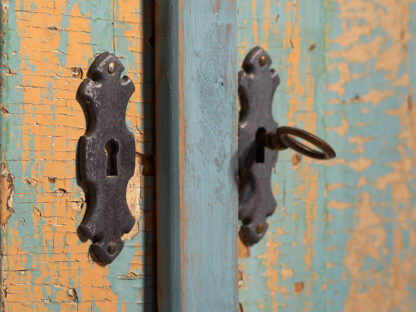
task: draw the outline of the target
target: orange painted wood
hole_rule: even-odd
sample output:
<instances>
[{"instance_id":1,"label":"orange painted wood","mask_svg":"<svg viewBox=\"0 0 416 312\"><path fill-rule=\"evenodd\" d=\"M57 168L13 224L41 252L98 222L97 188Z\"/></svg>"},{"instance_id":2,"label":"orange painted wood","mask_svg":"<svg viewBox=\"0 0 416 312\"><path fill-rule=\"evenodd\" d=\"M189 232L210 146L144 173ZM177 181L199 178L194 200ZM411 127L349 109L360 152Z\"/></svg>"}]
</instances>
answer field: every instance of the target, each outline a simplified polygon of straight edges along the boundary
<instances>
[{"instance_id":1,"label":"orange painted wood","mask_svg":"<svg viewBox=\"0 0 416 312\"><path fill-rule=\"evenodd\" d=\"M354 0L308 1L238 0L239 64L253 46L259 45L268 51L274 61L272 67L280 74L281 82L274 99L273 115L280 123L300 127L318 134L331 143L337 152L337 159L328 162L320 163L288 151L281 152L273 176L273 188L278 205L276 213L270 218L270 228L262 242L250 249L240 248L239 300L244 311L367 311L416 311L415 265L416 261L416 195L415 178L416 130L414 101L415 75L416 2L412 0Z\"/></svg>"},{"instance_id":2,"label":"orange painted wood","mask_svg":"<svg viewBox=\"0 0 416 312\"><path fill-rule=\"evenodd\" d=\"M154 221L154 169L152 163L154 153L153 92L154 88L153 49L153 1L78 1L2 0L1 5L2 26L1 83L1 180L1 303L3 311L142 311L155 308ZM85 119L80 106L75 99L76 91L95 55L104 51L114 52L121 59L136 88L127 109L127 121L136 138L136 171L128 186L127 199L136 223L131 233L125 236L125 249L111 265L101 266L92 261L88 253L90 242L81 242L76 232L85 210L85 197L76 181L75 162L77 140L85 132Z\"/></svg>"}]
</instances>

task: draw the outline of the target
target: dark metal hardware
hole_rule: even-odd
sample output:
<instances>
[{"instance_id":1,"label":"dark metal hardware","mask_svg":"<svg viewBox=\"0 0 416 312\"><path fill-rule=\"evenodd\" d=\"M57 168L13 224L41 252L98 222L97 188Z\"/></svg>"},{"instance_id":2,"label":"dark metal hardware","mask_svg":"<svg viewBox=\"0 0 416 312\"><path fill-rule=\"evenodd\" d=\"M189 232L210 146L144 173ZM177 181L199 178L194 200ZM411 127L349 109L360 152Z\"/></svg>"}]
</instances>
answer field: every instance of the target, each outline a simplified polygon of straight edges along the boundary
<instances>
[{"instance_id":1,"label":"dark metal hardware","mask_svg":"<svg viewBox=\"0 0 416 312\"><path fill-rule=\"evenodd\" d=\"M265 135L265 146L271 149L283 150L290 147L299 153L312 158L324 160L325 159L331 159L337 156L332 147L325 141L318 137L304 130L291 127L283 126L278 128L275 132L269 133ZM302 143L291 137L292 136L298 137L305 140L322 150L318 151Z\"/></svg>"},{"instance_id":2,"label":"dark metal hardware","mask_svg":"<svg viewBox=\"0 0 416 312\"><path fill-rule=\"evenodd\" d=\"M87 131L79 140L77 150L77 174L79 182L86 194L87 208L85 215L79 227L80 234L92 240L91 251L100 262L107 264L112 262L122 250L124 243L121 239L122 234L129 232L133 227L135 220L131 214L126 201L126 189L129 179L133 176L135 164L135 141L133 133L128 129L125 120L127 103L135 88L132 82L128 76L121 77L124 67L117 57L108 51L97 56L88 71L87 78L81 84L78 89L76 98L83 108L87 122Z\"/></svg>"},{"instance_id":3,"label":"dark metal hardware","mask_svg":"<svg viewBox=\"0 0 416 312\"><path fill-rule=\"evenodd\" d=\"M300 129L289 127L278 127L272 116L272 102L275 91L280 82L279 76L270 66L272 62L268 54L261 47L256 47L249 52L242 65L243 70L239 74L239 95L241 106L239 124L239 149L238 153L239 165L239 218L242 222L240 233L242 240L248 245L252 245L258 242L264 235L268 227L266 218L273 214L277 205L271 189L271 174L278 157L278 151L289 147L304 155L318 159L330 159L335 157L336 153L328 143L313 134ZM298 141L293 137L298 137L318 147L321 151L312 148Z\"/></svg>"}]
</instances>

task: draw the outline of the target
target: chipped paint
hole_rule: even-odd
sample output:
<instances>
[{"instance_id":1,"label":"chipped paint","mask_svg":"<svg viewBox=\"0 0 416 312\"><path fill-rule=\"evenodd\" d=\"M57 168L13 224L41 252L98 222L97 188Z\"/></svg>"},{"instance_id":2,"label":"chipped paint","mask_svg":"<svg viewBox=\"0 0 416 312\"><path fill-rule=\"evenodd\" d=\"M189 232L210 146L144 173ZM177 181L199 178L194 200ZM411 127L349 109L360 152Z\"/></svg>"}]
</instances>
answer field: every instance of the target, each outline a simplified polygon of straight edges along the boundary
<instances>
[{"instance_id":1,"label":"chipped paint","mask_svg":"<svg viewBox=\"0 0 416 312\"><path fill-rule=\"evenodd\" d=\"M416 261L415 169L416 137L414 98L416 36L416 1L412 0L332 0L325 0L314 2L257 0L253 2L238 0L239 63L253 45L266 47L273 60L273 66L279 73L282 82L275 97L273 111L276 119L282 124L297 125L326 138L335 148L339 158L326 163L313 162L306 158L299 162L294 153L280 152L273 180L278 209L270 219L270 230L261 243L240 254L240 304L244 311L361 311L363 306L368 311L416 311L416 292L414 268Z\"/></svg>"},{"instance_id":2,"label":"chipped paint","mask_svg":"<svg viewBox=\"0 0 416 312\"><path fill-rule=\"evenodd\" d=\"M4 227L7 223L11 215L15 212L13 207L14 185L14 176L9 173L6 166L2 163L1 169L0 182L0 225Z\"/></svg>"},{"instance_id":3,"label":"chipped paint","mask_svg":"<svg viewBox=\"0 0 416 312\"><path fill-rule=\"evenodd\" d=\"M154 174L142 175L144 165L137 156L135 175L129 183L127 194L129 206L137 221L134 231L126 236L126 245L118 259L109 266L100 266L93 262L88 252L90 242L81 242L76 231L85 211L85 197L76 181L75 167L76 143L85 130L85 121L81 108L75 99L75 93L95 54L108 50L120 57L136 86L136 91L132 97L127 110L127 122L135 134L137 155L152 155L154 130L153 119L153 49L148 39L153 35L153 1L108 0L104 1L56 1L52 4L37 0L6 1L1 2L4 37L2 64L8 71L2 71L2 93L1 136L2 158L14 180L13 212L2 232L1 241L3 253L1 271L2 303L5 311L141 311L155 306L153 214L154 200ZM137 277L129 279L120 278L129 274Z\"/></svg>"}]
</instances>

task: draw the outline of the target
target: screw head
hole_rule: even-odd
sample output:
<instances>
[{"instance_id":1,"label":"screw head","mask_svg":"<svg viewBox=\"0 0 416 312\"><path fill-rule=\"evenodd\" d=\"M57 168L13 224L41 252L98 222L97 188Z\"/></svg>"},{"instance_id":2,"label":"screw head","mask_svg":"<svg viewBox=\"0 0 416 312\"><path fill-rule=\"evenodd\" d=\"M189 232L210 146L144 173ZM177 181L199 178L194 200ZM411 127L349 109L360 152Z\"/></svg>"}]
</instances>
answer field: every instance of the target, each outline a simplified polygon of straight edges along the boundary
<instances>
[{"instance_id":1,"label":"screw head","mask_svg":"<svg viewBox=\"0 0 416 312\"><path fill-rule=\"evenodd\" d=\"M110 63L109 63L108 67L108 71L111 75L112 74L115 72L115 64L116 63L112 62Z\"/></svg>"},{"instance_id":2,"label":"screw head","mask_svg":"<svg viewBox=\"0 0 416 312\"><path fill-rule=\"evenodd\" d=\"M264 66L266 64L267 60L266 56L264 55L262 55L259 60L259 64L262 66Z\"/></svg>"},{"instance_id":3,"label":"screw head","mask_svg":"<svg viewBox=\"0 0 416 312\"><path fill-rule=\"evenodd\" d=\"M114 255L115 254L117 250L116 249L116 244L114 242L110 242L107 249L109 254L112 255Z\"/></svg>"},{"instance_id":4,"label":"screw head","mask_svg":"<svg viewBox=\"0 0 416 312\"><path fill-rule=\"evenodd\" d=\"M257 234L260 234L264 232L265 228L265 227L264 223L261 223L256 226L256 230Z\"/></svg>"}]
</instances>

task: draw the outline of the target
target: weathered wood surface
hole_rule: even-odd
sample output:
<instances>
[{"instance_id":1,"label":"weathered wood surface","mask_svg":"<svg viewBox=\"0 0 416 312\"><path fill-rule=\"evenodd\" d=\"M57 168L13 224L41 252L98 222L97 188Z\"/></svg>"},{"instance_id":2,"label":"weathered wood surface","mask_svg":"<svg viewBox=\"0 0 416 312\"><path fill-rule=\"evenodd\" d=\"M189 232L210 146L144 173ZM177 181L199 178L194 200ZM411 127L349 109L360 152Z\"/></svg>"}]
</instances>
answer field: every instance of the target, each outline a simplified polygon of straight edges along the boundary
<instances>
[{"instance_id":1,"label":"weathered wood surface","mask_svg":"<svg viewBox=\"0 0 416 312\"><path fill-rule=\"evenodd\" d=\"M269 219L272 226L262 242L249 250L240 248L240 302L244 311L364 311L368 312L397 311L416 311L416 209L415 205L416 115L414 104L414 89L416 85L416 0L338 0L314 1L238 0L239 65L252 46L259 45L268 51L281 78L281 83L274 100L274 116L282 124L295 125L316 133L332 143L338 154L337 159L324 163L319 163L286 151L282 152L273 177L275 194L279 205L276 213Z\"/></svg>"},{"instance_id":2,"label":"weathered wood surface","mask_svg":"<svg viewBox=\"0 0 416 312\"><path fill-rule=\"evenodd\" d=\"M237 248L236 244L237 228L237 190L235 181L236 157L236 115L237 74L235 65L237 49L236 24L236 1L202 0L175 0L171 1L158 1L156 15L157 61L156 72L158 124L157 162L158 218L158 299L160 311L187 311L191 312L232 311L237 310L237 279L236 274Z\"/></svg>"},{"instance_id":3,"label":"weathered wood surface","mask_svg":"<svg viewBox=\"0 0 416 312\"><path fill-rule=\"evenodd\" d=\"M153 1L115 0L78 1L2 0L1 5L2 30L1 61L1 211L1 310L8 311L138 311L155 309L154 228L154 176L150 158L153 154L153 88L154 84L152 36L153 28ZM137 221L133 230L126 238L126 244L121 254L111 265L102 267L93 262L88 255L89 241L82 243L75 232L85 212L84 196L76 181L75 164L76 146L78 139L85 131L85 120L80 106L75 99L76 91L95 55L107 50L121 58L137 89L128 105L127 120L136 137L136 172L129 185L127 195L130 208Z\"/></svg>"}]
</instances>

